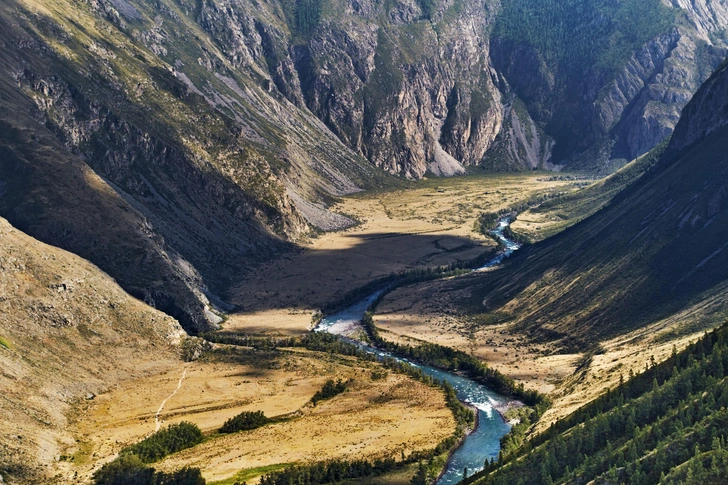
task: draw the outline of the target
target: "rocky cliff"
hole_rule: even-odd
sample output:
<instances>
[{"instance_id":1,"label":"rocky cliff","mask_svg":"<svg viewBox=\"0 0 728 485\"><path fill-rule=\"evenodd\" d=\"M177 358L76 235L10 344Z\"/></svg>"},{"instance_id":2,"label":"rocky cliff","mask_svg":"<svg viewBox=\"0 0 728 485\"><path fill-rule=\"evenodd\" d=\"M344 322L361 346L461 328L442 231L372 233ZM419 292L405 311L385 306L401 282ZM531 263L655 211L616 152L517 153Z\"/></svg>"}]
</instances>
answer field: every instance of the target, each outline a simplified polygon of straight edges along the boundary
<instances>
[{"instance_id":1,"label":"rocky cliff","mask_svg":"<svg viewBox=\"0 0 728 485\"><path fill-rule=\"evenodd\" d=\"M605 4L575 0L564 2L516 0L473 2L468 0L375 2L358 0L311 0L262 6L240 1L205 0L197 6L195 17L236 67L262 72L271 88L298 107L306 107L350 148L384 170L416 179L428 172L438 175L462 174L467 166L479 165L496 170L551 168L569 163L575 168L608 171L650 150L671 133L684 105L728 53L724 37L728 8L724 2L630 1ZM514 101L523 108L513 112Z\"/></svg>"},{"instance_id":2,"label":"rocky cliff","mask_svg":"<svg viewBox=\"0 0 728 485\"><path fill-rule=\"evenodd\" d=\"M533 2L529 0L505 0L503 18L495 31L491 49L495 66L510 83L513 91L524 100L535 119L556 141L554 161L592 170L609 170L648 151L672 133L682 109L702 83L728 54L724 37L727 8L726 2L661 2L657 0L615 3L601 7L594 2ZM540 18L527 27L519 25L519 16L526 19L535 14ZM623 162L608 163L616 159Z\"/></svg>"},{"instance_id":3,"label":"rocky cliff","mask_svg":"<svg viewBox=\"0 0 728 485\"><path fill-rule=\"evenodd\" d=\"M250 265L284 250L315 227L330 229L348 225L352 222L325 209L329 198L357 191L384 179L366 160L345 147L319 119L281 96L251 58L239 62L200 29L203 18L174 3L106 1L38 3L30 0L5 2L0 9L2 51L0 57L2 104L0 131L3 159L0 168L0 213L32 235L80 254L113 275L128 291L178 318L190 332L201 331L216 323L215 306L226 308L214 295L223 295L230 280L241 276ZM264 39L254 28L245 41L258 43L260 56Z\"/></svg>"}]
</instances>

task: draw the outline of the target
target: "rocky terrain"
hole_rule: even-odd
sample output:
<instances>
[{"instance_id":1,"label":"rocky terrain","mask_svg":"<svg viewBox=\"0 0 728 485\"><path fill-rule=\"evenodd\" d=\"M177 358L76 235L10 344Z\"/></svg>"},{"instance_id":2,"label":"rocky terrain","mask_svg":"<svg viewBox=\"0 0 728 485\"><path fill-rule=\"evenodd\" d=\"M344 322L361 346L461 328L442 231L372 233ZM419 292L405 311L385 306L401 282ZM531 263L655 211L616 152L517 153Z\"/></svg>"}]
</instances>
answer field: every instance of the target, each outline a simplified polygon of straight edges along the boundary
<instances>
[{"instance_id":1,"label":"rocky terrain","mask_svg":"<svg viewBox=\"0 0 728 485\"><path fill-rule=\"evenodd\" d=\"M728 310L726 295L726 238L728 182L728 166L725 159L726 142L725 87L728 71L724 64L704 85L685 109L664 156L641 177L617 195L599 212L553 237L524 249L501 269L463 284L470 288L469 303L474 312L487 315L491 321L510 322L516 330L546 340L559 342L568 348L588 348L591 342L649 326L650 335L679 323L671 338L713 327L725 321Z\"/></svg>"}]
</instances>

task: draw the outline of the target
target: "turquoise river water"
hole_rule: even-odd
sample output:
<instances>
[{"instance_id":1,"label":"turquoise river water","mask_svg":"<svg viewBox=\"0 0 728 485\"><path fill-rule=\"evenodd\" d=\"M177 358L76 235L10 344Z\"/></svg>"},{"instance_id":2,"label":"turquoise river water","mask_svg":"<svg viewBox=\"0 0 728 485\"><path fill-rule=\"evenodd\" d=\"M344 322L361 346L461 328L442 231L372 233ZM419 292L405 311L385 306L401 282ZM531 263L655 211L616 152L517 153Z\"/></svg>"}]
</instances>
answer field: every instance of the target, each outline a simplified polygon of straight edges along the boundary
<instances>
[{"instance_id":1,"label":"turquoise river water","mask_svg":"<svg viewBox=\"0 0 728 485\"><path fill-rule=\"evenodd\" d=\"M502 409L512 400L494 392L485 386L467 378L439 369L414 363L366 345L358 343L363 349L381 356L393 357L421 369L426 374L440 380L445 380L453 386L459 399L464 403L478 410L478 424L475 430L467 436L451 456L446 469L435 485L452 485L462 480L466 468L469 476L483 469L485 461L497 457L500 449L500 438L510 431L510 426L496 409ZM342 335L350 332L353 326L358 325L367 309L383 290L379 290L361 301L337 313L326 317L318 325L315 330ZM499 264L514 252L520 248L519 244L506 238L503 232L510 223L510 218L506 217L500 220L493 234L503 242L505 250L474 271L481 271Z\"/></svg>"}]
</instances>

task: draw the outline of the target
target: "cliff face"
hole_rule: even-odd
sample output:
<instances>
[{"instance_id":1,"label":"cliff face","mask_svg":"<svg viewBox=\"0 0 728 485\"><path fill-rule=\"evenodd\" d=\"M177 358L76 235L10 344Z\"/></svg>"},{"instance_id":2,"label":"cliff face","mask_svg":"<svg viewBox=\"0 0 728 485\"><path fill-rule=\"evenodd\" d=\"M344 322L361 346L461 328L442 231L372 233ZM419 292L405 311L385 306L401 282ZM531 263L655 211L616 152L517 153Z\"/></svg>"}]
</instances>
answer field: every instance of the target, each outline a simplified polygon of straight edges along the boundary
<instances>
[{"instance_id":1,"label":"cliff face","mask_svg":"<svg viewBox=\"0 0 728 485\"><path fill-rule=\"evenodd\" d=\"M724 62L700 89L693 99L683 110L683 117L676 127L668 147L669 153L674 154L699 142L700 140L728 124L728 63Z\"/></svg>"},{"instance_id":2,"label":"cliff face","mask_svg":"<svg viewBox=\"0 0 728 485\"><path fill-rule=\"evenodd\" d=\"M584 17L565 30L553 33L556 49L509 27L496 29L492 45L494 65L511 84L513 91L524 100L535 119L556 141L554 162L571 164L572 168L607 170L615 165L606 162L613 159L631 160L648 151L672 133L682 109L702 83L728 54L723 36L728 6L725 2L676 2L664 5L655 0L627 10L630 2L625 2L625 13L616 8L611 19L596 10L571 8ZM527 0L509 0L503 5L518 4L529 13L538 8ZM645 25L632 25L639 16L645 16ZM552 12L548 9L538 12L546 16ZM626 34L619 29L637 31ZM573 45L588 45L584 50ZM548 25L536 27L548 29Z\"/></svg>"},{"instance_id":3,"label":"cliff face","mask_svg":"<svg viewBox=\"0 0 728 485\"><path fill-rule=\"evenodd\" d=\"M298 107L310 109L346 146L388 172L419 179L428 171L441 176L462 173L467 166L478 165L497 170L520 170L539 167L550 168L571 163L573 168L609 170L650 150L671 133L684 105L728 53L721 31L727 27L728 7L724 2L622 2L601 9L591 4L507 0L482 4L468 0L375 2L359 0L323 0L265 5L207 0L198 6L196 18L237 68L260 71L270 87ZM507 23L528 24L529 16L553 17L555 22L532 26L530 34L514 31ZM516 99L524 102L514 117L511 107ZM566 24L565 31L549 32L555 24Z\"/></svg>"},{"instance_id":4,"label":"cliff face","mask_svg":"<svg viewBox=\"0 0 728 485\"><path fill-rule=\"evenodd\" d=\"M220 1L204 1L198 16L200 22L221 45L235 45L226 51L228 58L243 65L247 62L267 71L272 86L293 104L306 107L321 120L350 148L385 170L411 178L421 178L428 170L437 175L452 175L464 172L464 166L480 163L502 125L503 107L494 82L498 78L489 63L487 27L492 21L492 13L479 2L464 0L444 2L427 12L417 1L382 2L356 1L328 1L320 18L308 32L274 8L264 16L259 6L238 2L226 9ZM261 40L260 53L251 48L240 22L231 19L252 19Z\"/></svg>"}]
</instances>

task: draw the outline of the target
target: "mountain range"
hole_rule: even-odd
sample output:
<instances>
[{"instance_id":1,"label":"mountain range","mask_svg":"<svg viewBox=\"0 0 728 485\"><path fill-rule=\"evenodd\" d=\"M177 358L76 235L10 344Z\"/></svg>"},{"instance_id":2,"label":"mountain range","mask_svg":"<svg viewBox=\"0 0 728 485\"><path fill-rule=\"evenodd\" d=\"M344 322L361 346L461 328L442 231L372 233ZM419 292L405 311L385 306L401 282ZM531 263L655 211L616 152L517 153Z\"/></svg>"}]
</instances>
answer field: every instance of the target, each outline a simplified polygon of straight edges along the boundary
<instances>
[{"instance_id":1,"label":"mountain range","mask_svg":"<svg viewBox=\"0 0 728 485\"><path fill-rule=\"evenodd\" d=\"M397 182L390 174L417 179L429 174L448 176L475 170L518 170L565 167L609 171L646 152L671 133L683 106L727 53L724 38L728 8L722 2L638 1L609 2L508 0L499 2L401 0L393 2L317 0L272 2L205 0L89 0L85 2L12 0L0 6L1 39L0 70L2 164L0 168L0 214L31 236L81 255L112 275L127 291L179 319L188 331L197 332L215 326L232 283L258 262L291 249L314 231L348 227L354 221L326 209L336 197Z\"/></svg>"}]
</instances>

